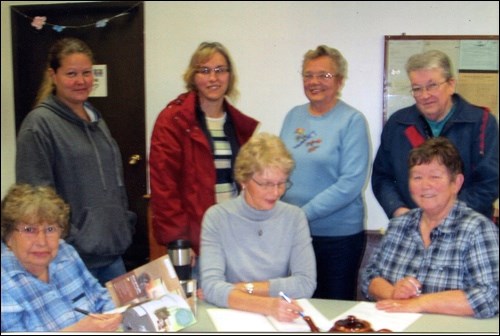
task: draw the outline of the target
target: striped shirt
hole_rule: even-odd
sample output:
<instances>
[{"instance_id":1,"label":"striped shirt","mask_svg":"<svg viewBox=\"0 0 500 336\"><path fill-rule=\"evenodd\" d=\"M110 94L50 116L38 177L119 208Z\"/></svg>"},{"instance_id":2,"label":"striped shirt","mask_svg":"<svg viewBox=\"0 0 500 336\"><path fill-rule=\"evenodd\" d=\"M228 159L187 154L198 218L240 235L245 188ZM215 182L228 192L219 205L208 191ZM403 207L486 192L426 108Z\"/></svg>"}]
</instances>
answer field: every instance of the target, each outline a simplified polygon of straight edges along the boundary
<instances>
[{"instance_id":1,"label":"striped shirt","mask_svg":"<svg viewBox=\"0 0 500 336\"><path fill-rule=\"evenodd\" d=\"M224 124L226 120L226 112L222 118L214 118L206 117L206 123L214 145L214 162L216 170L216 183L215 188L216 202L219 203L237 196L237 190L235 182L233 181L231 161L233 155L230 144L224 132Z\"/></svg>"}]
</instances>

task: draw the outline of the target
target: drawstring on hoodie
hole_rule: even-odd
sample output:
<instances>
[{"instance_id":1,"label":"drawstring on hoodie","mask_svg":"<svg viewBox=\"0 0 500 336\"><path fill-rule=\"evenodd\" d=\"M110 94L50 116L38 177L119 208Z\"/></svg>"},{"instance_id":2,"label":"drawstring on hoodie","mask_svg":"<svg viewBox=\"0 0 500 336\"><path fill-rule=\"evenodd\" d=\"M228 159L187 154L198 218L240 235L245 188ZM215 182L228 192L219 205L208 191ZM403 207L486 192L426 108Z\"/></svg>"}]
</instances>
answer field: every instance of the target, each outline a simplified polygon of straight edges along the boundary
<instances>
[{"instance_id":1,"label":"drawstring on hoodie","mask_svg":"<svg viewBox=\"0 0 500 336\"><path fill-rule=\"evenodd\" d=\"M90 133L90 128L99 128L98 121L89 124L85 124L85 131L91 143L95 153L98 165L100 175L104 190L107 190L107 186L105 180L104 173L102 165L102 161L98 150L94 140ZM121 178L120 169L119 170L120 164L116 161L119 156L116 152L115 145L114 147L111 138L110 140L110 135L103 131L104 137L112 149L113 155L114 166L116 179L117 181L117 185L121 187L125 185Z\"/></svg>"},{"instance_id":2,"label":"drawstring on hoodie","mask_svg":"<svg viewBox=\"0 0 500 336\"><path fill-rule=\"evenodd\" d=\"M103 190L107 190L107 187L106 182L104 177L104 173L102 165L102 162L94 140L90 133L90 129L89 131L90 126L86 124L84 126L85 132L94 150L94 152L96 156L99 172L103 186Z\"/></svg>"}]
</instances>

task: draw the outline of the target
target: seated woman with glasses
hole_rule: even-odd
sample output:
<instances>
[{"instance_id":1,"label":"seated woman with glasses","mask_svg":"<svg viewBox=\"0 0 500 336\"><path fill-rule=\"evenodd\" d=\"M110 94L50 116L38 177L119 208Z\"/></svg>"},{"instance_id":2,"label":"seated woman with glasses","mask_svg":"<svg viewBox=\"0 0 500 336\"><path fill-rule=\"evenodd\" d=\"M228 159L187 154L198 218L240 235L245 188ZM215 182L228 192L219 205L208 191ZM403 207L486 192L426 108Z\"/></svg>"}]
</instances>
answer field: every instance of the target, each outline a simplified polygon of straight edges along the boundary
<instances>
[{"instance_id":1,"label":"seated woman with glasses","mask_svg":"<svg viewBox=\"0 0 500 336\"><path fill-rule=\"evenodd\" d=\"M51 187L33 187L29 185L13 185L2 202L1 233L1 332L46 331L116 331L122 320L122 314L101 314L115 307L108 293L90 273L73 247L62 240L69 229L68 220L70 209Z\"/></svg>"},{"instance_id":2,"label":"seated woman with glasses","mask_svg":"<svg viewBox=\"0 0 500 336\"><path fill-rule=\"evenodd\" d=\"M249 140L240 150L235 163L235 178L243 190L237 198L212 206L205 214L202 225L200 266L203 295L208 302L221 307L226 307L269 315L281 321L293 321L303 309L294 302L289 303L279 297L280 290L293 298L311 298L316 286L316 275L315 258L308 225L305 215L300 208L280 201L281 197L290 185L288 177L295 165L292 157L279 137L265 133L260 133Z\"/></svg>"}]
</instances>

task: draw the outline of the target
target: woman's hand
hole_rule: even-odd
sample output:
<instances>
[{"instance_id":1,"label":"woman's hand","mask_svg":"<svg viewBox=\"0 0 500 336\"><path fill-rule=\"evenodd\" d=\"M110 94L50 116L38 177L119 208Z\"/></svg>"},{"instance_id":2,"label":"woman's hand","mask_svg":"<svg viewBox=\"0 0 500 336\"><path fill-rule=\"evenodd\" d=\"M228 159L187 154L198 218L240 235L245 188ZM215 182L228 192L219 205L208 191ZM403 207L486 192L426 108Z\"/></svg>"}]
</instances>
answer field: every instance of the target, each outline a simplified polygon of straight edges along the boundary
<instances>
[{"instance_id":1,"label":"woman's hand","mask_svg":"<svg viewBox=\"0 0 500 336\"><path fill-rule=\"evenodd\" d=\"M191 267L194 268L196 263L196 258L197 256L194 250L191 247L190 252L190 257L191 263Z\"/></svg>"},{"instance_id":2,"label":"woman's hand","mask_svg":"<svg viewBox=\"0 0 500 336\"><path fill-rule=\"evenodd\" d=\"M109 332L117 331L123 318L122 314L92 314L85 317L67 328L63 329L63 331L111 331Z\"/></svg>"},{"instance_id":3,"label":"woman's hand","mask_svg":"<svg viewBox=\"0 0 500 336\"><path fill-rule=\"evenodd\" d=\"M289 303L280 298L272 298L268 298L273 301L271 301L271 308L270 315L279 321L286 322L291 322L300 316L299 312L303 310L300 306L293 301Z\"/></svg>"},{"instance_id":4,"label":"woman's hand","mask_svg":"<svg viewBox=\"0 0 500 336\"><path fill-rule=\"evenodd\" d=\"M376 308L387 312L404 312L419 313L423 311L420 303L418 298L412 298L414 299L398 300L391 300L393 299L385 300L381 300L375 303Z\"/></svg>"},{"instance_id":5,"label":"woman's hand","mask_svg":"<svg viewBox=\"0 0 500 336\"><path fill-rule=\"evenodd\" d=\"M417 279L413 277L408 276L404 278L399 280L394 286L394 290L392 296L393 299L406 299L416 297L421 294L421 289L422 285Z\"/></svg>"}]
</instances>

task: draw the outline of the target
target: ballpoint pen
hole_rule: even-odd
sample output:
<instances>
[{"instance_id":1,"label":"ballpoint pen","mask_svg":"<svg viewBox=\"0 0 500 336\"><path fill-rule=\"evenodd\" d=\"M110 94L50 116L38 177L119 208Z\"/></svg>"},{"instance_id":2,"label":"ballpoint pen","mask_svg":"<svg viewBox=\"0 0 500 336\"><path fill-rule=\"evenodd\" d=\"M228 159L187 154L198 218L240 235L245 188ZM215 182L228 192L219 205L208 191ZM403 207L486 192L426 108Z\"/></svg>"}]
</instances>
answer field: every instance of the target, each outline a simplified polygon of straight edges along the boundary
<instances>
[{"instance_id":1,"label":"ballpoint pen","mask_svg":"<svg viewBox=\"0 0 500 336\"><path fill-rule=\"evenodd\" d=\"M279 293L280 297L289 303L292 303L292 300L285 294L281 291ZM304 319L305 315L302 311L298 311L296 312L300 314L300 317L301 315Z\"/></svg>"},{"instance_id":2,"label":"ballpoint pen","mask_svg":"<svg viewBox=\"0 0 500 336\"><path fill-rule=\"evenodd\" d=\"M312 320L310 316L306 316L303 311L297 311L297 312L303 319L308 325L311 331L313 332L317 332L321 331L319 329ZM292 303L292 300L286 295L281 291L280 290L279 294L281 298L289 303Z\"/></svg>"},{"instance_id":3,"label":"ballpoint pen","mask_svg":"<svg viewBox=\"0 0 500 336\"><path fill-rule=\"evenodd\" d=\"M100 316L83 309L76 307L75 306L74 310L80 313L100 320L104 320L106 319Z\"/></svg>"}]
</instances>

